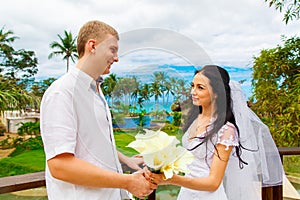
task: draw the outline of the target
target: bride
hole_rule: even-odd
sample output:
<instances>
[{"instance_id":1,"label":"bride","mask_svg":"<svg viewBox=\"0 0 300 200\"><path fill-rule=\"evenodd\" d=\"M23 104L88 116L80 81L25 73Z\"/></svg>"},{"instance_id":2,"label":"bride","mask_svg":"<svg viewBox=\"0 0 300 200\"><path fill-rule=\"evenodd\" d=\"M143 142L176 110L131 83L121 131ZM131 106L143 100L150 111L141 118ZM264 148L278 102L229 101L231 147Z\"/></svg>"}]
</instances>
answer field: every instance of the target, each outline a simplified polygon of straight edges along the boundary
<instances>
[{"instance_id":1,"label":"bride","mask_svg":"<svg viewBox=\"0 0 300 200\"><path fill-rule=\"evenodd\" d=\"M207 65L200 70L196 71L191 87L192 105L187 117L184 129L185 133L182 139L182 145L194 154L195 160L188 166L189 172L183 176L174 174L172 178L166 180L163 174L149 174L151 180L157 184L169 184L182 186L177 199L182 200L190 199L199 200L256 200L261 199L261 187L282 184L283 170L278 152L270 133L268 129L252 111L248 107L239 84L230 80L228 72L224 69L218 66L212 65Z\"/></svg>"}]
</instances>

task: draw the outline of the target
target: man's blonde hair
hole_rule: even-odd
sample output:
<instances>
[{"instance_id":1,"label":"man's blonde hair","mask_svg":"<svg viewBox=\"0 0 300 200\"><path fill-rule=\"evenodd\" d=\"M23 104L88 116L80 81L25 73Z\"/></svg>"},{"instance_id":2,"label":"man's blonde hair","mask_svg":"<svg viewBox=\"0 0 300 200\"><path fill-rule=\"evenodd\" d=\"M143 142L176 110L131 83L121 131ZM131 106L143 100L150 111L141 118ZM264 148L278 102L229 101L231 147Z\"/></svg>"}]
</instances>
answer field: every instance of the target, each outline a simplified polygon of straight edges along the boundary
<instances>
[{"instance_id":1,"label":"man's blonde hair","mask_svg":"<svg viewBox=\"0 0 300 200\"><path fill-rule=\"evenodd\" d=\"M85 45L89 39L94 39L98 41L99 42L101 42L107 34L110 34L114 36L119 40L119 36L117 31L114 28L107 24L103 22L96 20L92 21L90 21L84 24L79 31L77 38L77 50L79 58L81 58L84 54L85 49Z\"/></svg>"}]
</instances>

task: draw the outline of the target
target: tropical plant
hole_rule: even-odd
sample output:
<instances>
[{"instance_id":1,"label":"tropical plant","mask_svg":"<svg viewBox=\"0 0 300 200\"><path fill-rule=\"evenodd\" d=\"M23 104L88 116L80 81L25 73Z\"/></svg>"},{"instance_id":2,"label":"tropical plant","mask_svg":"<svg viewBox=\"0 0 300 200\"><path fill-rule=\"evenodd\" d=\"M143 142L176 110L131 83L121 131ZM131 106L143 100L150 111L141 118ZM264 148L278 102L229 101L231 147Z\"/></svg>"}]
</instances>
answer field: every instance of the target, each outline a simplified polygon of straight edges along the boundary
<instances>
[{"instance_id":1,"label":"tropical plant","mask_svg":"<svg viewBox=\"0 0 300 200\"><path fill-rule=\"evenodd\" d=\"M10 45L16 40L14 39L18 39L18 37L12 35L14 34L13 31L9 30L5 31L3 26L0 30L0 62L1 64L5 62L6 59L8 59L12 58L12 55L11 55L14 50L12 46ZM0 68L0 72L2 71Z\"/></svg>"},{"instance_id":2,"label":"tropical plant","mask_svg":"<svg viewBox=\"0 0 300 200\"><path fill-rule=\"evenodd\" d=\"M108 104L110 104L113 109L114 98L114 94L113 92L118 82L118 78L117 78L116 74L112 73L113 74L109 74L109 76L105 78L102 84L101 83L101 88L103 92L104 96L106 96L108 100ZM109 102L109 99L111 99L111 102Z\"/></svg>"},{"instance_id":3,"label":"tropical plant","mask_svg":"<svg viewBox=\"0 0 300 200\"><path fill-rule=\"evenodd\" d=\"M137 130L140 130L140 128L144 127L146 124L147 119L145 118L146 112L146 110L141 110L141 111L138 116L138 123Z\"/></svg>"},{"instance_id":4,"label":"tropical plant","mask_svg":"<svg viewBox=\"0 0 300 200\"><path fill-rule=\"evenodd\" d=\"M10 79L16 79L19 81L21 80L26 82L29 78L34 76L37 72L37 57L36 59L35 54L33 51L29 51L22 49L16 50L12 47L12 43L19 37L13 36L14 32L10 30L6 31L5 32L4 27L0 30L0 73L4 76Z\"/></svg>"},{"instance_id":5,"label":"tropical plant","mask_svg":"<svg viewBox=\"0 0 300 200\"><path fill-rule=\"evenodd\" d=\"M165 102L165 92L167 91L166 84L169 77L168 76L166 72L154 72L154 83L159 83L159 85L158 86L161 92L162 99L163 103L162 101L163 105Z\"/></svg>"},{"instance_id":6,"label":"tropical plant","mask_svg":"<svg viewBox=\"0 0 300 200\"><path fill-rule=\"evenodd\" d=\"M158 110L159 97L163 96L162 95L161 86L159 82L157 81L156 81L152 83L151 86L150 90L154 97L155 101L156 109Z\"/></svg>"},{"instance_id":7,"label":"tropical plant","mask_svg":"<svg viewBox=\"0 0 300 200\"><path fill-rule=\"evenodd\" d=\"M19 50L15 50L12 46L12 44L18 37L14 36L12 30L5 31L3 27L0 31L0 113L6 110L20 110L24 109L29 106L38 106L39 100L35 95L27 91L29 85L34 78L33 77L37 72L37 59L36 59L33 51L27 51L23 49Z\"/></svg>"},{"instance_id":8,"label":"tropical plant","mask_svg":"<svg viewBox=\"0 0 300 200\"><path fill-rule=\"evenodd\" d=\"M24 122L26 123L21 122L20 124L22 125L18 128L18 135L22 136L26 135L30 135L32 137L38 137L36 136L40 135L40 123L38 122Z\"/></svg>"},{"instance_id":9,"label":"tropical plant","mask_svg":"<svg viewBox=\"0 0 300 200\"><path fill-rule=\"evenodd\" d=\"M176 96L175 101L182 101L186 100L189 96L190 92L190 87L187 86L186 82L182 79L178 79L176 82L176 86L175 90Z\"/></svg>"},{"instance_id":10,"label":"tropical plant","mask_svg":"<svg viewBox=\"0 0 300 200\"><path fill-rule=\"evenodd\" d=\"M3 77L0 73L0 112L2 112L6 110L23 110L28 107L31 106L37 107L39 106L40 98L29 92L19 85L15 79L10 79Z\"/></svg>"},{"instance_id":11,"label":"tropical plant","mask_svg":"<svg viewBox=\"0 0 300 200\"><path fill-rule=\"evenodd\" d=\"M78 58L77 51L76 42L76 38L78 37L73 37L72 33L65 30L64 32L64 36L62 36L58 34L59 42L55 41L54 41L50 44L50 48L55 50L53 52L49 54L48 59L50 59L54 56L61 55L63 56L63 60L66 60L67 62L67 73L68 71L70 62L70 58L73 62L75 62L75 58Z\"/></svg>"},{"instance_id":12,"label":"tropical plant","mask_svg":"<svg viewBox=\"0 0 300 200\"><path fill-rule=\"evenodd\" d=\"M172 124L175 126L180 126L181 125L181 121L182 113L180 112L173 112L173 117Z\"/></svg>"},{"instance_id":13,"label":"tropical plant","mask_svg":"<svg viewBox=\"0 0 300 200\"><path fill-rule=\"evenodd\" d=\"M250 100L254 103L251 107L262 119L269 127L277 145L280 146L300 146L300 139L299 135L300 131L300 70L300 37L293 37L288 39L282 36L283 46L278 45L277 47L270 49L262 50L259 56L254 58L253 75L252 74L253 80L252 84L253 88L253 95Z\"/></svg>"}]
</instances>

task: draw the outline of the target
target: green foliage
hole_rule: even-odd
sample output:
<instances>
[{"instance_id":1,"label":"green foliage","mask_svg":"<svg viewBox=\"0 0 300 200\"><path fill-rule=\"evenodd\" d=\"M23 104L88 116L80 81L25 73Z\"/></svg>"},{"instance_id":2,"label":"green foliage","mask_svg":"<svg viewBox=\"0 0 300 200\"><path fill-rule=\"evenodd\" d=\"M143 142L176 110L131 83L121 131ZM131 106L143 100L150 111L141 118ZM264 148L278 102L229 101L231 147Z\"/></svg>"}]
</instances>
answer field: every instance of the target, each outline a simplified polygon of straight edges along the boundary
<instances>
[{"instance_id":1,"label":"green foliage","mask_svg":"<svg viewBox=\"0 0 300 200\"><path fill-rule=\"evenodd\" d=\"M17 137L13 138L8 135L7 136L4 140L0 141L0 149L8 149L15 148L15 151L11 154L15 155L19 154L26 150L30 150L43 149L43 145L42 141L41 136L34 137L27 139L22 138L24 137Z\"/></svg>"},{"instance_id":2,"label":"green foliage","mask_svg":"<svg viewBox=\"0 0 300 200\"><path fill-rule=\"evenodd\" d=\"M287 22L294 20L294 19L298 20L300 17L300 1L298 0L289 1L283 0L264 0L264 1L269 3L269 7L275 7L275 9L280 11L282 13L285 8L283 22L284 20L287 25L289 23Z\"/></svg>"},{"instance_id":3,"label":"green foliage","mask_svg":"<svg viewBox=\"0 0 300 200\"><path fill-rule=\"evenodd\" d=\"M250 100L255 104L251 107L269 127L277 146L300 146L300 95L300 37L293 37L289 39L283 37L284 45L271 49L261 51L260 56L254 58L253 75L252 85L254 90L253 95Z\"/></svg>"},{"instance_id":4,"label":"green foliage","mask_svg":"<svg viewBox=\"0 0 300 200\"><path fill-rule=\"evenodd\" d=\"M22 84L18 83L17 79L12 79L5 77L4 76L0 74L0 112L6 110L22 110L27 108L31 106L34 107L38 107L40 100L41 99L26 90L26 86Z\"/></svg>"},{"instance_id":5,"label":"green foliage","mask_svg":"<svg viewBox=\"0 0 300 200\"><path fill-rule=\"evenodd\" d=\"M23 137L14 137L14 138L9 135L7 135L5 139L1 141L0 142L0 149L8 149L15 148L16 146L24 141Z\"/></svg>"},{"instance_id":6,"label":"green foliage","mask_svg":"<svg viewBox=\"0 0 300 200\"><path fill-rule=\"evenodd\" d=\"M147 110L143 110L139 113L138 118L138 123L139 121L138 126L140 127L144 127L146 125L146 121L147 121L145 117L146 111Z\"/></svg>"},{"instance_id":7,"label":"green foliage","mask_svg":"<svg viewBox=\"0 0 300 200\"><path fill-rule=\"evenodd\" d=\"M172 124L175 126L180 126L181 122L182 113L180 112L173 112L173 119Z\"/></svg>"},{"instance_id":8,"label":"green foliage","mask_svg":"<svg viewBox=\"0 0 300 200\"><path fill-rule=\"evenodd\" d=\"M15 139L14 141L14 145L15 149L10 156L15 156L20 154L26 151L33 150L39 150L43 149L43 145L41 136L37 136L39 137L31 138L30 138L26 140L20 139L22 140Z\"/></svg>"},{"instance_id":9,"label":"green foliage","mask_svg":"<svg viewBox=\"0 0 300 200\"><path fill-rule=\"evenodd\" d=\"M0 72L6 77L12 79L22 80L27 79L34 76L37 72L38 71L37 66L38 62L34 52L22 49L16 50L13 48L12 43L19 37L14 36L14 35L13 31L9 30L4 30L4 27L0 29Z\"/></svg>"},{"instance_id":10,"label":"green foliage","mask_svg":"<svg viewBox=\"0 0 300 200\"><path fill-rule=\"evenodd\" d=\"M182 128L181 130L178 126L174 126L173 124L165 124L165 126L160 130L165 132L169 135L176 136L176 137L181 143L181 139L183 135Z\"/></svg>"},{"instance_id":11,"label":"green foliage","mask_svg":"<svg viewBox=\"0 0 300 200\"><path fill-rule=\"evenodd\" d=\"M18 134L21 136L25 135L36 136L40 135L40 122L24 122L26 123L21 122L22 125L18 128Z\"/></svg>"},{"instance_id":12,"label":"green foliage","mask_svg":"<svg viewBox=\"0 0 300 200\"><path fill-rule=\"evenodd\" d=\"M292 155L288 156L284 156L283 159L285 173L286 171L288 175L290 175L300 178L300 170L299 172L300 166L300 156L298 155Z\"/></svg>"},{"instance_id":13,"label":"green foliage","mask_svg":"<svg viewBox=\"0 0 300 200\"><path fill-rule=\"evenodd\" d=\"M34 76L37 72L37 59L34 52L25 50L24 49L16 50L13 48L12 44L18 37L14 36L14 33L10 30L6 31L3 27L0 31L0 96L0 112L6 110L21 110L27 107L32 106L38 106L39 100L36 96L27 91L27 88L34 78Z\"/></svg>"}]
</instances>

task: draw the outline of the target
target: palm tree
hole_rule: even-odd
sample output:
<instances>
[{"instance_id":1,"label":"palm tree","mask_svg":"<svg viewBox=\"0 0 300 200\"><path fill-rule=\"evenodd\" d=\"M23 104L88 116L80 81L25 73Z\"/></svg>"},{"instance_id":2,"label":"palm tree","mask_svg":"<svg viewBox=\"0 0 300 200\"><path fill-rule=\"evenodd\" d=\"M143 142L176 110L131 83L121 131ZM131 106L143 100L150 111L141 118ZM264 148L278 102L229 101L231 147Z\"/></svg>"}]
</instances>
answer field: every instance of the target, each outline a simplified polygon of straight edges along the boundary
<instances>
[{"instance_id":1,"label":"palm tree","mask_svg":"<svg viewBox=\"0 0 300 200\"><path fill-rule=\"evenodd\" d=\"M172 91L171 94L173 95L173 99L176 101L178 98L177 87L178 89L178 79L173 77L171 77L170 76L169 81L171 88L170 90Z\"/></svg>"},{"instance_id":2,"label":"palm tree","mask_svg":"<svg viewBox=\"0 0 300 200\"><path fill-rule=\"evenodd\" d=\"M177 92L175 93L179 94L178 99L185 100L187 100L188 96L189 98L190 91L190 87L188 87L186 83L183 79L179 79L177 82Z\"/></svg>"},{"instance_id":3,"label":"palm tree","mask_svg":"<svg viewBox=\"0 0 300 200\"><path fill-rule=\"evenodd\" d=\"M163 96L162 95L161 88L160 90L161 86L160 83L156 81L157 82L153 82L151 85L151 93L154 95L156 108L158 111L158 105L159 97Z\"/></svg>"},{"instance_id":4,"label":"palm tree","mask_svg":"<svg viewBox=\"0 0 300 200\"><path fill-rule=\"evenodd\" d=\"M138 81L136 76L134 76L132 77L133 83L132 82L133 86L133 90L131 94L132 102L133 100L133 105L136 106L138 99L138 98L140 91L140 82Z\"/></svg>"},{"instance_id":5,"label":"palm tree","mask_svg":"<svg viewBox=\"0 0 300 200\"><path fill-rule=\"evenodd\" d=\"M70 59L74 62L75 62L74 58L78 58L76 44L76 37L73 38L72 33L70 32L68 33L65 29L64 34L64 38L60 35L58 33L59 42L55 41L54 41L50 44L50 48L52 49L56 49L53 52L49 54L48 59L50 59L54 56L61 55L63 55L63 60L67 60L67 71L68 73Z\"/></svg>"},{"instance_id":6,"label":"palm tree","mask_svg":"<svg viewBox=\"0 0 300 200\"><path fill-rule=\"evenodd\" d=\"M1 64L6 62L6 60L12 59L12 52L14 51L13 47L11 47L10 43L14 42L15 39L18 39L18 37L14 36L10 36L14 34L12 30L5 31L3 26L0 30L0 67L1 65ZM0 68L0 72L2 72L2 70L4 69Z\"/></svg>"},{"instance_id":7,"label":"palm tree","mask_svg":"<svg viewBox=\"0 0 300 200\"><path fill-rule=\"evenodd\" d=\"M166 72L154 72L154 82L158 82L159 84L159 88L161 91L161 95L163 98L163 105L165 102L165 98L164 100L166 90L166 86L165 84L169 77Z\"/></svg>"},{"instance_id":8,"label":"palm tree","mask_svg":"<svg viewBox=\"0 0 300 200\"><path fill-rule=\"evenodd\" d=\"M139 91L139 93L138 102L137 102L140 108L140 110L143 106L143 102L145 101L149 101L151 96L152 96L151 90L151 86L148 84L143 84L145 85L141 85Z\"/></svg>"},{"instance_id":9,"label":"palm tree","mask_svg":"<svg viewBox=\"0 0 300 200\"><path fill-rule=\"evenodd\" d=\"M0 74L0 113L4 112L6 110L22 110L26 108L28 106L34 106L38 107L41 99L30 92L27 91L18 85L15 79L13 80L8 79L4 77Z\"/></svg>"},{"instance_id":10,"label":"palm tree","mask_svg":"<svg viewBox=\"0 0 300 200\"><path fill-rule=\"evenodd\" d=\"M171 81L169 80L168 79L165 83L165 93L167 98L166 103L167 104L169 103L169 99L170 93L173 97L174 95L174 91L172 87Z\"/></svg>"},{"instance_id":11,"label":"palm tree","mask_svg":"<svg viewBox=\"0 0 300 200\"><path fill-rule=\"evenodd\" d=\"M112 73L111 75L110 73L108 77L103 80L105 81L101 84L101 88L103 92L104 96L106 96L109 104L109 100L110 98L111 102L110 104L112 108L113 106L114 100L113 96L114 98L114 94L113 92L118 82L118 78L117 78L116 74Z\"/></svg>"}]
</instances>

